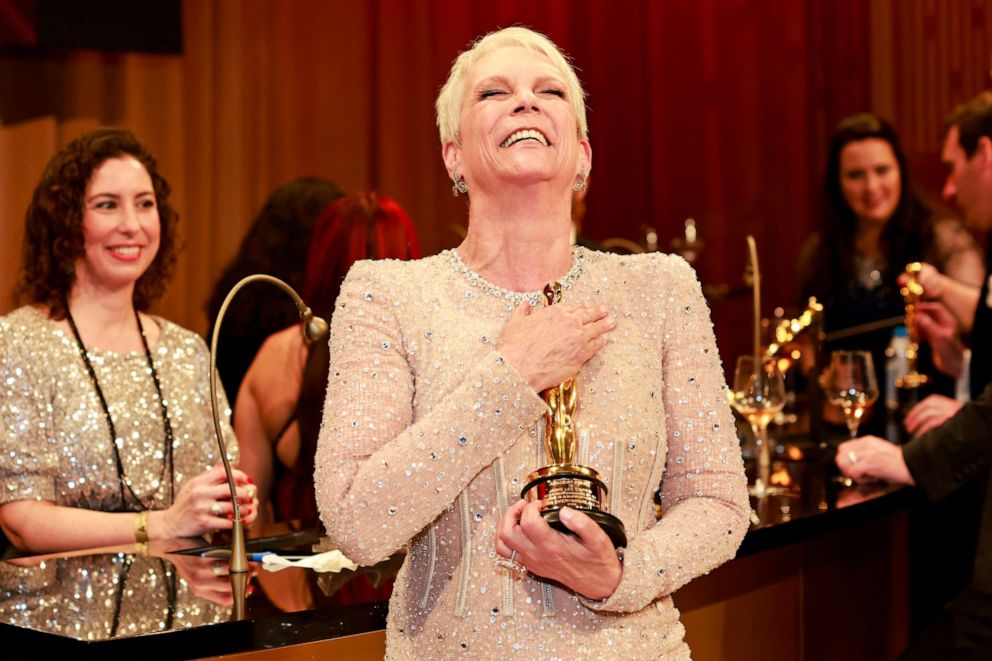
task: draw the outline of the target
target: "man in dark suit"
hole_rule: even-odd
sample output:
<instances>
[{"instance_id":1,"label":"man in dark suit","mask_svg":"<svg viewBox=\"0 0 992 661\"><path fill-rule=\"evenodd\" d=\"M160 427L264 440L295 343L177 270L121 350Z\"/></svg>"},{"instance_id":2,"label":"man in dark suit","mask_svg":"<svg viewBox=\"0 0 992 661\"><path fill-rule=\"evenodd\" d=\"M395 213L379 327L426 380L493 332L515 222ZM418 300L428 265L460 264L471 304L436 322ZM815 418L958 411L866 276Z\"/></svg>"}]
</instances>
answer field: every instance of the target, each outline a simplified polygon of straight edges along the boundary
<instances>
[{"instance_id":1,"label":"man in dark suit","mask_svg":"<svg viewBox=\"0 0 992 661\"><path fill-rule=\"evenodd\" d=\"M939 500L977 479L988 480L989 469L992 465L992 384L988 384L978 398L965 405L948 421L900 447L873 435L849 441L838 446L836 462L842 473L858 481L876 479L920 487L930 500ZM981 526L971 582L945 613L927 629L906 653L905 659L944 658L992 658L992 485L987 484ZM945 197L954 198L963 211L966 223L974 229L984 231L992 229L992 92L984 92L954 111L948 120L941 158L951 169L944 189ZM989 292L990 270L975 309L972 343L979 360L974 378L989 381L987 359L991 354L992 296Z\"/></svg>"}]
</instances>

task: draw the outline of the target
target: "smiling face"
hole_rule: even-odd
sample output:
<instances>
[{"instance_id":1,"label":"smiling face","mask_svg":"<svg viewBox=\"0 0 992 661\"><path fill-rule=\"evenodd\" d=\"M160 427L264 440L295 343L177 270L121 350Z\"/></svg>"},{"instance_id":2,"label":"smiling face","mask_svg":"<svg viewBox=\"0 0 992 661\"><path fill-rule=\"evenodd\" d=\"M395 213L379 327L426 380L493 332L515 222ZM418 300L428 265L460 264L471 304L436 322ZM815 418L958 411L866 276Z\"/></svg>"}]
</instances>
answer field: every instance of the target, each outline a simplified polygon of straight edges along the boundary
<instances>
[{"instance_id":1,"label":"smiling face","mask_svg":"<svg viewBox=\"0 0 992 661\"><path fill-rule=\"evenodd\" d=\"M884 224L891 218L899 204L901 193L901 173L891 145L886 141L875 137L848 143L840 152L840 188L845 200L859 222L876 223Z\"/></svg>"},{"instance_id":2,"label":"smiling face","mask_svg":"<svg viewBox=\"0 0 992 661\"><path fill-rule=\"evenodd\" d=\"M75 263L76 281L74 291L102 292L133 288L138 279L151 264L159 248L160 222L152 181L145 167L134 157L127 155L121 157L108 159L95 169L87 187L83 203L84 256Z\"/></svg>"},{"instance_id":3,"label":"smiling face","mask_svg":"<svg viewBox=\"0 0 992 661\"><path fill-rule=\"evenodd\" d=\"M494 189L505 183L524 185L550 181L568 192L579 171L589 171L591 163L591 149L587 140L579 140L575 112L569 99L564 77L546 56L526 47L513 46L495 50L481 57L467 76L460 117L460 141L444 144L444 157L449 173L464 175L470 194Z\"/></svg>"}]
</instances>

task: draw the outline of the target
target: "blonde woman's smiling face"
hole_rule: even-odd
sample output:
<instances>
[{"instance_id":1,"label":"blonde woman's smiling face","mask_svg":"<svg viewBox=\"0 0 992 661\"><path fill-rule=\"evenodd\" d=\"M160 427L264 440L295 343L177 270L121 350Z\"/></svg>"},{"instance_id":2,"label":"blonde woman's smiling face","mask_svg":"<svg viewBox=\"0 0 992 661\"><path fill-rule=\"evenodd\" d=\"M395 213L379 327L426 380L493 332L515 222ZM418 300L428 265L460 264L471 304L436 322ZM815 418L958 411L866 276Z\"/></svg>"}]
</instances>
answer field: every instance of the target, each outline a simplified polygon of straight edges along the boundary
<instances>
[{"instance_id":1,"label":"blonde woman's smiling face","mask_svg":"<svg viewBox=\"0 0 992 661\"><path fill-rule=\"evenodd\" d=\"M579 171L588 170L591 162L591 151L588 141L579 139L576 118L562 73L543 55L526 47L512 46L493 51L480 58L468 75L460 119L460 141L444 145L444 155L449 171L463 175L471 190L484 190L501 182L524 184L555 181L569 189Z\"/></svg>"}]
</instances>

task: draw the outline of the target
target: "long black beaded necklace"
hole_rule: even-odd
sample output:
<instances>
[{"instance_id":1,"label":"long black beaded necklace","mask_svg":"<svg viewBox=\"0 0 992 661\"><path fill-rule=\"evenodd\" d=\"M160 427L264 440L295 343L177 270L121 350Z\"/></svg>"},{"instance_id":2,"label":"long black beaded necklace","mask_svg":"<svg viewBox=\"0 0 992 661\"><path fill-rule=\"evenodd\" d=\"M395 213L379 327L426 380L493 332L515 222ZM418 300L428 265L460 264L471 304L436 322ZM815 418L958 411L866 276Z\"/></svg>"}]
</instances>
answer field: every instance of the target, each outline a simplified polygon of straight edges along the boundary
<instances>
[{"instance_id":1,"label":"long black beaded necklace","mask_svg":"<svg viewBox=\"0 0 992 661\"><path fill-rule=\"evenodd\" d=\"M146 510L151 509L154 501L154 491L150 500L146 503L136 494L131 485L131 481L126 475L117 442L116 430L104 395L96 374L67 303L65 304L67 319L103 410L105 418L109 428L112 450L115 458L117 474L120 486L122 506L127 508L127 500L125 496L125 490ZM163 483L167 467L170 474L170 503L174 501L175 494L174 483L173 442L173 432L161 388L159 377L153 361L141 320L136 309L135 315L147 362L158 397L162 416L165 436L164 441L165 449L161 473L158 482L160 488Z\"/></svg>"},{"instance_id":2,"label":"long black beaded necklace","mask_svg":"<svg viewBox=\"0 0 992 661\"><path fill-rule=\"evenodd\" d=\"M127 583L131 569L135 559L135 554L119 554L124 558L117 576L114 604L114 608L109 635L110 640L116 638L120 623L120 617ZM173 627L177 597L177 570L174 565L170 571L167 567L167 561L161 558L155 558L160 568L160 573L169 579L165 585L167 601L167 613L162 631L170 631Z\"/></svg>"}]
</instances>

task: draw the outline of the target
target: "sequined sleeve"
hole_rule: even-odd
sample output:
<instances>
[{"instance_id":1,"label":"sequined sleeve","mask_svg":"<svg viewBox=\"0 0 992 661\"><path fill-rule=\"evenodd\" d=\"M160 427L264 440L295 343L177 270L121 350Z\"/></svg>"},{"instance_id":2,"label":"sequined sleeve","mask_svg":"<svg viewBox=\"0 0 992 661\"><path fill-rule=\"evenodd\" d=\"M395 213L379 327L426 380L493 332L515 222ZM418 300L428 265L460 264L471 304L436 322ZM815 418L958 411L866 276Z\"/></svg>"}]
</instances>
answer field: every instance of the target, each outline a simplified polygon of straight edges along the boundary
<instances>
[{"instance_id":1,"label":"sequined sleeve","mask_svg":"<svg viewBox=\"0 0 992 661\"><path fill-rule=\"evenodd\" d=\"M39 364L27 355L29 343L14 323L0 320L0 386L2 393L0 400L0 482L0 503L26 499L55 500L55 478L58 468L58 459L49 434L52 427L50 416L51 407L45 400L45 394L48 390L37 372Z\"/></svg>"},{"instance_id":2,"label":"sequined sleeve","mask_svg":"<svg viewBox=\"0 0 992 661\"><path fill-rule=\"evenodd\" d=\"M707 307L693 270L680 258L663 257L673 268L666 268L657 280L670 286L662 286L662 295L668 298L663 342L663 395L669 448L661 488L663 516L653 527L632 538L625 553L623 577L611 598L600 602L583 600L595 610L635 612L733 557L747 529L749 506L742 460L725 391L725 383Z\"/></svg>"},{"instance_id":3,"label":"sequined sleeve","mask_svg":"<svg viewBox=\"0 0 992 661\"><path fill-rule=\"evenodd\" d=\"M350 558L363 565L374 564L398 550L452 504L469 482L509 447L544 412L544 402L496 351L487 352L475 365L464 366L465 374L433 408L414 419L416 376L404 354L404 337L395 313L400 305L409 305L411 296L394 271L390 278L379 278L378 263L360 262L351 269L341 289L332 323L328 388L315 463L316 500L329 535Z\"/></svg>"}]
</instances>

